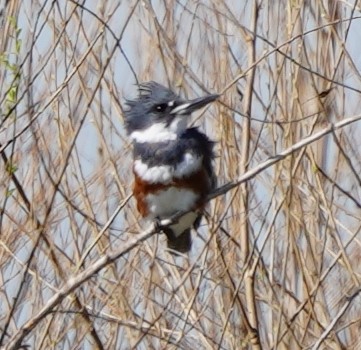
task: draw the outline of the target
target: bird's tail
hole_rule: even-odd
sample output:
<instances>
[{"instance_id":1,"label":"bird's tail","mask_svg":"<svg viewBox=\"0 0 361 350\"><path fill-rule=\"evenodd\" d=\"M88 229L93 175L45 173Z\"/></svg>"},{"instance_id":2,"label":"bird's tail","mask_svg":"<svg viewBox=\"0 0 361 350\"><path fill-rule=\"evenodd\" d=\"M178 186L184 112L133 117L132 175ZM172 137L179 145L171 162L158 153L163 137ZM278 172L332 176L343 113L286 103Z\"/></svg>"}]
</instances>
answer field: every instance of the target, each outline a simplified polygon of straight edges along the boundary
<instances>
[{"instance_id":1,"label":"bird's tail","mask_svg":"<svg viewBox=\"0 0 361 350\"><path fill-rule=\"evenodd\" d=\"M182 232L180 235L176 236L172 230L168 228L167 229L163 229L163 230L167 237L167 240L168 248L177 251L181 253L185 253L189 251L191 248L192 241L191 238L191 230L190 228Z\"/></svg>"}]
</instances>

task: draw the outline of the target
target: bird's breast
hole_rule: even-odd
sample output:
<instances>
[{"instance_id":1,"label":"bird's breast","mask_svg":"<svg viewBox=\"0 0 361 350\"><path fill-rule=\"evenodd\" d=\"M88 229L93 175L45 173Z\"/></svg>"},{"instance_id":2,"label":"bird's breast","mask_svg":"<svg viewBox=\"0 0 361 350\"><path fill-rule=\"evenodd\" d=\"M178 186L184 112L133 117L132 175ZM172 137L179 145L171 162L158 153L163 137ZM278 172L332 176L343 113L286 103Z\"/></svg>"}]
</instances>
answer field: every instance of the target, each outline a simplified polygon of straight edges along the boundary
<instances>
[{"instance_id":1,"label":"bird's breast","mask_svg":"<svg viewBox=\"0 0 361 350\"><path fill-rule=\"evenodd\" d=\"M163 218L171 216L180 211L187 211L191 210L197 212L203 207L205 198L208 194L212 186L212 175L209 170L211 155L211 145L204 135L205 141L197 130L192 129L183 135L178 139L171 142L141 144L135 143L135 158L133 166L133 170L135 178L133 192L137 202L137 208L143 217L154 218L156 217ZM196 217L194 215L189 218L191 222ZM206 148L203 143L208 146Z\"/></svg>"},{"instance_id":2,"label":"bird's breast","mask_svg":"<svg viewBox=\"0 0 361 350\"><path fill-rule=\"evenodd\" d=\"M193 209L198 209L203 206L204 200L209 191L210 185L210 181L207 172L202 168L190 175L177 178L172 176L166 177L164 182L160 181L156 183L151 182L138 175L134 168L135 178L133 192L137 202L137 207L142 216L151 218L160 217L167 217L174 214L179 211L185 211Z\"/></svg>"}]
</instances>

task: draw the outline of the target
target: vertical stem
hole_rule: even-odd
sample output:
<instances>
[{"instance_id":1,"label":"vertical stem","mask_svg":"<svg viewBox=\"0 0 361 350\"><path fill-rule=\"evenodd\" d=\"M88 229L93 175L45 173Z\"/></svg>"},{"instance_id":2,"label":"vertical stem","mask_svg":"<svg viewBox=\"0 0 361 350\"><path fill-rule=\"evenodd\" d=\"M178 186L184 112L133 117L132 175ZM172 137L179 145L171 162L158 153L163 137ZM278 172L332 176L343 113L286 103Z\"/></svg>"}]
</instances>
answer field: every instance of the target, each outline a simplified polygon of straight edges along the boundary
<instances>
[{"instance_id":1,"label":"vertical stem","mask_svg":"<svg viewBox=\"0 0 361 350\"><path fill-rule=\"evenodd\" d=\"M248 264L247 270L245 274L245 292L247 308L249 323L254 331L250 338L252 349L261 349L258 332L258 323L257 314L254 291L254 272L251 267L252 264ZM242 220L240 228L241 246L243 250L242 253L242 260L245 264L248 260L250 251L249 246L249 227L247 214L248 212L248 203L249 199L247 182L240 187L241 193L241 212L246 214L244 220ZM244 118L242 130L242 139L240 172L242 173L247 172L249 160L250 138L251 124L249 118ZM255 69L252 69L248 76L247 86L244 95L244 110L247 117L251 117L252 105L252 99ZM248 61L250 65L255 61L255 48L256 36L252 37L249 36L248 45ZM258 12L258 6L255 2L253 9L251 26L253 33L256 33Z\"/></svg>"}]
</instances>

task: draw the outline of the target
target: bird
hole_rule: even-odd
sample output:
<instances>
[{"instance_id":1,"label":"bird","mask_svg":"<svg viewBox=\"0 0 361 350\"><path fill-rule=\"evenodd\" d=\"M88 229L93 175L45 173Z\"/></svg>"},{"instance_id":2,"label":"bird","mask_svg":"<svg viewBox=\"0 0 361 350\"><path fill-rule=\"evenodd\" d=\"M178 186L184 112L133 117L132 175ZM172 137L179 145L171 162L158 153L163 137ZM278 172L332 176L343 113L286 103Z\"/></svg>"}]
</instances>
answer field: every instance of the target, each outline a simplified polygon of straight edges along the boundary
<instances>
[{"instance_id":1,"label":"bird","mask_svg":"<svg viewBox=\"0 0 361 350\"><path fill-rule=\"evenodd\" d=\"M138 96L134 99L126 99L125 126L133 145L133 172L134 176L133 193L137 203L137 209L143 218L156 222L173 216L181 212L188 212L167 227L161 227L161 231L166 235L168 247L171 253L177 254L189 252L192 244L191 233L191 228L197 228L201 220L206 198L215 187L216 181L213 165L214 155L214 143L196 127L188 127L191 113L216 100L219 94L209 94L205 96L189 100L180 97L170 89L154 81L138 84Z\"/></svg>"}]
</instances>

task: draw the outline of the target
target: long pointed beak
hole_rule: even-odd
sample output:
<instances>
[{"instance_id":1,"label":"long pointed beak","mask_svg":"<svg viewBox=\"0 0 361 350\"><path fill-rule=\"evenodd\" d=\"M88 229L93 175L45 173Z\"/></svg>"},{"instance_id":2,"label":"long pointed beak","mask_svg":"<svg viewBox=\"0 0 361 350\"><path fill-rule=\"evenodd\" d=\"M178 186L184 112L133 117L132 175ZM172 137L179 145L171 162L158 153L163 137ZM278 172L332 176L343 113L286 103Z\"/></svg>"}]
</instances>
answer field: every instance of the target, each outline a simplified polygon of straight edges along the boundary
<instances>
[{"instance_id":1,"label":"long pointed beak","mask_svg":"<svg viewBox=\"0 0 361 350\"><path fill-rule=\"evenodd\" d=\"M170 114L174 114L183 115L190 114L194 111L199 109L203 107L211 102L215 101L220 95L216 94L212 94L210 95L209 95L191 100L185 101L181 104L177 106L172 110L171 110Z\"/></svg>"}]
</instances>

